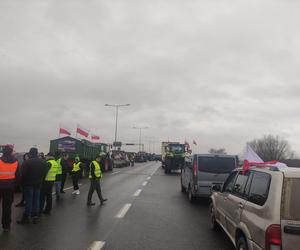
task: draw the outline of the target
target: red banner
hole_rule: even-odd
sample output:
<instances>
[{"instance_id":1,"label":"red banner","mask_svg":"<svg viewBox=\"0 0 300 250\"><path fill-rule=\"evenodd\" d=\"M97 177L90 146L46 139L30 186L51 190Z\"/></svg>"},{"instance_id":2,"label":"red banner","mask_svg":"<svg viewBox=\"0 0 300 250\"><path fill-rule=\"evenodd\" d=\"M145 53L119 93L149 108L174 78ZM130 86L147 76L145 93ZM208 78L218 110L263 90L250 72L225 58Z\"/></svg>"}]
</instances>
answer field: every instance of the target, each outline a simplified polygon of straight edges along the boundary
<instances>
[{"instance_id":1,"label":"red banner","mask_svg":"<svg viewBox=\"0 0 300 250\"><path fill-rule=\"evenodd\" d=\"M67 129L63 128L59 128L59 134L71 135L71 131L70 133Z\"/></svg>"},{"instance_id":2,"label":"red banner","mask_svg":"<svg viewBox=\"0 0 300 250\"><path fill-rule=\"evenodd\" d=\"M91 138L93 140L100 140L100 136L94 135L92 135Z\"/></svg>"},{"instance_id":3,"label":"red banner","mask_svg":"<svg viewBox=\"0 0 300 250\"><path fill-rule=\"evenodd\" d=\"M79 127L77 127L76 133L77 133L87 138L88 138L89 132Z\"/></svg>"}]
</instances>

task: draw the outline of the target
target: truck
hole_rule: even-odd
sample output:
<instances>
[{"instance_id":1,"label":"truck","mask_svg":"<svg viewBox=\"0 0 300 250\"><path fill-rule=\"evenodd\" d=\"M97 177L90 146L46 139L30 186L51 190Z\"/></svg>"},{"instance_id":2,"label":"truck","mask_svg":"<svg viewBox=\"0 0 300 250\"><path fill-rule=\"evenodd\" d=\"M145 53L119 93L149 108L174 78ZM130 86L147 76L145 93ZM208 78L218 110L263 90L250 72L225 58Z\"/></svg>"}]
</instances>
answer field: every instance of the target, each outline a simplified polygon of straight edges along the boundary
<instances>
[{"instance_id":1,"label":"truck","mask_svg":"<svg viewBox=\"0 0 300 250\"><path fill-rule=\"evenodd\" d=\"M79 156L81 160L84 164L89 165L90 162L95 159L96 155L100 154L104 156L107 155L109 149L108 144L102 143L94 143L87 140L83 139L82 140L68 136L60 138L51 140L50 143L50 151L53 155L54 154L58 151L68 153L70 161L73 162L76 156ZM106 162L103 164L101 164L102 171L105 171L112 170L111 164L106 164Z\"/></svg>"},{"instance_id":2,"label":"truck","mask_svg":"<svg viewBox=\"0 0 300 250\"><path fill-rule=\"evenodd\" d=\"M162 148L161 152L162 156L162 167L163 167L166 174L170 173L173 170L181 170L183 166L185 158L186 152L186 145L178 142L162 142Z\"/></svg>"}]
</instances>

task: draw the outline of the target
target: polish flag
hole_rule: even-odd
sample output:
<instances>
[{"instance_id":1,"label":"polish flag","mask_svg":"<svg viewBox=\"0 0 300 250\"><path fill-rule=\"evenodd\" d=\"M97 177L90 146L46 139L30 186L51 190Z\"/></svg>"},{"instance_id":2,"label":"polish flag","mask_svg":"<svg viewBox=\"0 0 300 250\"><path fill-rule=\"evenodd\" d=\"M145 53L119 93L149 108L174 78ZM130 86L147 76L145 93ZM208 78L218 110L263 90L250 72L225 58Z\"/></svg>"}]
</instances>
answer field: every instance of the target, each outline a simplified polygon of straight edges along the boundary
<instances>
[{"instance_id":1,"label":"polish flag","mask_svg":"<svg viewBox=\"0 0 300 250\"><path fill-rule=\"evenodd\" d=\"M264 162L256 153L251 147L248 143L246 146L245 157L243 166L243 170L244 172L250 169L251 166L272 166L281 168L282 167L286 167L288 166L284 163L279 162L275 160L275 161Z\"/></svg>"},{"instance_id":2,"label":"polish flag","mask_svg":"<svg viewBox=\"0 0 300 250\"><path fill-rule=\"evenodd\" d=\"M82 135L84 137L88 138L89 133L88 130L85 129L78 125L77 124L77 128L76 133Z\"/></svg>"},{"instance_id":3,"label":"polish flag","mask_svg":"<svg viewBox=\"0 0 300 250\"><path fill-rule=\"evenodd\" d=\"M193 139L193 144L196 145L197 145L196 141L194 140Z\"/></svg>"},{"instance_id":4,"label":"polish flag","mask_svg":"<svg viewBox=\"0 0 300 250\"><path fill-rule=\"evenodd\" d=\"M92 140L100 140L100 136L92 134L91 137Z\"/></svg>"},{"instance_id":5,"label":"polish flag","mask_svg":"<svg viewBox=\"0 0 300 250\"><path fill-rule=\"evenodd\" d=\"M70 136L71 134L71 132L67 129L61 126L60 126L59 130L59 134L62 134Z\"/></svg>"}]
</instances>

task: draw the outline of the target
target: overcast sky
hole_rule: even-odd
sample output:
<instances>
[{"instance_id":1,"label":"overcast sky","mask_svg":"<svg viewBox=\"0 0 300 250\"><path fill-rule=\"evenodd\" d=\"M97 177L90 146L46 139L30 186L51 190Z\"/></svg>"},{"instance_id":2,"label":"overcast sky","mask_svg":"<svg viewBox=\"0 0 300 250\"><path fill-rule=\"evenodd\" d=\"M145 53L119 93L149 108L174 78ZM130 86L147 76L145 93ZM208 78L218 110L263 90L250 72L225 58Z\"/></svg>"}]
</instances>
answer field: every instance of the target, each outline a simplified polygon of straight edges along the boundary
<instances>
[{"instance_id":1,"label":"overcast sky","mask_svg":"<svg viewBox=\"0 0 300 250\"><path fill-rule=\"evenodd\" d=\"M70 0L35 0L31 1L15 0L0 0L0 143L14 143L18 151L26 151L31 145L37 145L44 153L49 151L49 140L57 137L59 124L64 124L75 130L76 124L80 124L100 135L103 142L112 142L114 135L114 109L105 107L104 103L130 103L131 107L120 109L119 126L119 140L126 142L138 142L138 132L133 126L150 126L143 134L157 141L166 140L189 141L196 140L198 144L196 151L205 152L210 148L225 147L228 153L240 153L248 140L267 134L280 135L288 140L298 156L300 151L300 115L300 83L300 31L299 2L291 0L272 1L254 0L250 1L202 0L195 1L169 0L115 0L111 1L97 0L80 1Z\"/></svg>"}]
</instances>

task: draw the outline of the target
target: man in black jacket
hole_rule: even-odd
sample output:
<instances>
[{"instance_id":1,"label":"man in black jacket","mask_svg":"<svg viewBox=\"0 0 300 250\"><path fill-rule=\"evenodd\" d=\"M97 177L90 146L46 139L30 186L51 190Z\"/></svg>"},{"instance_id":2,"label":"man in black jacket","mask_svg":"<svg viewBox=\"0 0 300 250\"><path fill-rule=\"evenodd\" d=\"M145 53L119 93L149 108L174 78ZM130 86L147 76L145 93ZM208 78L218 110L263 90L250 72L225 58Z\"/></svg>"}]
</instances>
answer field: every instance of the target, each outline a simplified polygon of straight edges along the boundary
<instances>
[{"instance_id":1,"label":"man in black jacket","mask_svg":"<svg viewBox=\"0 0 300 250\"><path fill-rule=\"evenodd\" d=\"M33 217L33 223L37 223L40 207L40 191L42 183L46 176L48 170L46 162L38 157L38 150L35 148L31 148L29 152L29 160L23 162L21 169L21 181L24 188L25 199L26 205L24 214L21 220L17 221L19 225L20 224L28 224L30 221L30 217Z\"/></svg>"},{"instance_id":2,"label":"man in black jacket","mask_svg":"<svg viewBox=\"0 0 300 250\"><path fill-rule=\"evenodd\" d=\"M101 157L100 155L97 155L95 160L90 163L90 171L89 175L90 181L90 188L88 194L87 206L93 206L96 204L92 202L92 196L95 190L97 192L99 200L100 200L100 204L103 205L106 200L107 202L107 198L103 198L101 190L100 181L103 175L102 174L101 167L100 163Z\"/></svg>"},{"instance_id":3,"label":"man in black jacket","mask_svg":"<svg viewBox=\"0 0 300 250\"><path fill-rule=\"evenodd\" d=\"M64 187L67 176L67 174L70 170L69 163L68 164L69 155L66 153L64 153L61 160L62 172L61 180L61 184L60 193L65 193L64 191Z\"/></svg>"},{"instance_id":4,"label":"man in black jacket","mask_svg":"<svg viewBox=\"0 0 300 250\"><path fill-rule=\"evenodd\" d=\"M2 199L2 221L3 231L7 233L10 229L11 219L11 208L14 197L14 192L15 182L19 175L19 166L17 161L12 155L13 149L9 146L5 146L3 150L3 155L0 160L0 202Z\"/></svg>"}]
</instances>

